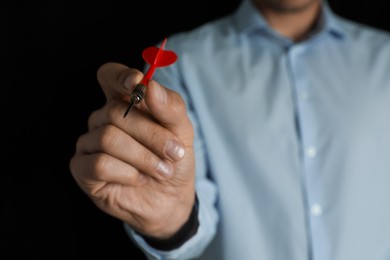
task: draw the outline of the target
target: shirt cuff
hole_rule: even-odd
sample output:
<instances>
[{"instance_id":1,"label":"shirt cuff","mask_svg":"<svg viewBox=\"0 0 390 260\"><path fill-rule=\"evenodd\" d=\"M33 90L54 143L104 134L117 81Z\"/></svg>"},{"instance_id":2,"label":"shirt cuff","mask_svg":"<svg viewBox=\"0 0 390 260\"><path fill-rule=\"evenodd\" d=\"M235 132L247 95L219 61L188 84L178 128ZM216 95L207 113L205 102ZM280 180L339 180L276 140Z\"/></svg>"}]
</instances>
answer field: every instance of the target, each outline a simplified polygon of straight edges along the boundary
<instances>
[{"instance_id":1,"label":"shirt cuff","mask_svg":"<svg viewBox=\"0 0 390 260\"><path fill-rule=\"evenodd\" d=\"M192 259L200 256L211 241L215 234L218 217L215 210L211 210L207 202L203 203L201 202L207 198L199 197L198 214L199 226L195 234L181 245L180 247L172 250L160 250L153 247L146 242L143 236L140 235L126 223L124 223L124 227L130 238L144 253L148 260L177 259Z\"/></svg>"}]
</instances>

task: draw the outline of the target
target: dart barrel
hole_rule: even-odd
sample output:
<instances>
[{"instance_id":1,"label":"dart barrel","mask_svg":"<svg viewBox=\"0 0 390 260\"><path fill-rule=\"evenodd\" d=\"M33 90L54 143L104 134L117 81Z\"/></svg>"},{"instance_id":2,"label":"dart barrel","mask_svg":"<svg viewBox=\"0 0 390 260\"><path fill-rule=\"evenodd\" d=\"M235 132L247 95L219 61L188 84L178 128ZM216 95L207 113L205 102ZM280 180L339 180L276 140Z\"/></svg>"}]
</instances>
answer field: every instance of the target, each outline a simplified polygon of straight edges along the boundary
<instances>
[{"instance_id":1,"label":"dart barrel","mask_svg":"<svg viewBox=\"0 0 390 260\"><path fill-rule=\"evenodd\" d=\"M134 102L134 104L139 104L137 103L141 102L145 95L146 91L146 86L143 84L137 84L135 87L135 88L131 94L131 102Z\"/></svg>"}]
</instances>

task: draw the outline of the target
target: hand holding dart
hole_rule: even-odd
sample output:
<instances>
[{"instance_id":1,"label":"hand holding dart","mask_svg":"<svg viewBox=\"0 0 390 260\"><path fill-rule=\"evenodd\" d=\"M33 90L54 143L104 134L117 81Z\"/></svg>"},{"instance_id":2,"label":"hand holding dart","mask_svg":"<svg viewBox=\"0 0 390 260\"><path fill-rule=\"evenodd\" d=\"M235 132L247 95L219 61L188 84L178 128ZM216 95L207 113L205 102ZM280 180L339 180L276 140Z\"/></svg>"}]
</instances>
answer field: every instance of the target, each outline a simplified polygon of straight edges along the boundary
<instances>
[{"instance_id":1,"label":"hand holding dart","mask_svg":"<svg viewBox=\"0 0 390 260\"><path fill-rule=\"evenodd\" d=\"M177 59L177 55L173 51L165 50L164 49L165 44L168 38L165 38L161 44L160 48L153 46L147 48L143 50L142 55L143 58L150 66L148 70L141 81L135 87L130 96L130 103L123 116L124 118L134 106L142 101L144 97L146 92L146 88L153 75L156 68L161 67L167 66L173 64Z\"/></svg>"}]
</instances>

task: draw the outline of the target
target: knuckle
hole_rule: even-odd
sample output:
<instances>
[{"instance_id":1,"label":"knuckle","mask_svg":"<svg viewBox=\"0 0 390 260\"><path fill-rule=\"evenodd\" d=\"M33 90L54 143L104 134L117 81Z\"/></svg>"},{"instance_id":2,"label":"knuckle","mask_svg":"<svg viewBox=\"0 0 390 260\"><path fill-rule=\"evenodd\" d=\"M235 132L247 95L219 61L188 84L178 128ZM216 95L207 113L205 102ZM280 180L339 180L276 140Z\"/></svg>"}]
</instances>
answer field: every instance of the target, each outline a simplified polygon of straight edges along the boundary
<instances>
[{"instance_id":1,"label":"knuckle","mask_svg":"<svg viewBox=\"0 0 390 260\"><path fill-rule=\"evenodd\" d=\"M98 117L98 110L96 110L92 112L89 116L87 121L88 129L92 129L96 124L96 121Z\"/></svg>"},{"instance_id":2,"label":"knuckle","mask_svg":"<svg viewBox=\"0 0 390 260\"><path fill-rule=\"evenodd\" d=\"M116 129L115 127L111 125L108 125L101 128L98 135L98 139L97 142L99 147L104 151L105 151L110 147L115 147L119 142L119 135L116 134Z\"/></svg>"},{"instance_id":3,"label":"knuckle","mask_svg":"<svg viewBox=\"0 0 390 260\"><path fill-rule=\"evenodd\" d=\"M93 129L103 124L116 124L120 122L119 120L122 116L124 114L122 114L125 108L125 104L123 102L116 100L112 100L110 101L109 101L101 108L92 112L89 116L87 122L89 130Z\"/></svg>"},{"instance_id":4,"label":"knuckle","mask_svg":"<svg viewBox=\"0 0 390 260\"><path fill-rule=\"evenodd\" d=\"M112 162L111 157L103 153L99 153L94 155L95 157L91 166L92 169L91 170L96 179L101 180L103 180L103 176L108 172L110 171L112 164Z\"/></svg>"},{"instance_id":5,"label":"knuckle","mask_svg":"<svg viewBox=\"0 0 390 260\"><path fill-rule=\"evenodd\" d=\"M77 138L76 143L76 152L81 151L83 146L83 143L85 142L83 142L85 135L84 133L83 135L81 135Z\"/></svg>"},{"instance_id":6,"label":"knuckle","mask_svg":"<svg viewBox=\"0 0 390 260\"><path fill-rule=\"evenodd\" d=\"M186 109L185 103L181 95L176 92L172 92L172 96L171 94L172 100L173 101L172 104L173 104L172 108L175 115L179 115L183 113Z\"/></svg>"},{"instance_id":7,"label":"knuckle","mask_svg":"<svg viewBox=\"0 0 390 260\"><path fill-rule=\"evenodd\" d=\"M114 123L118 121L118 120L122 115L123 111L121 110L122 106L121 107L118 101L107 102L106 112L107 122Z\"/></svg>"},{"instance_id":8,"label":"knuckle","mask_svg":"<svg viewBox=\"0 0 390 260\"><path fill-rule=\"evenodd\" d=\"M141 156L143 164L146 169L152 169L154 170L158 162L158 160L152 153L148 152L144 152Z\"/></svg>"},{"instance_id":9,"label":"knuckle","mask_svg":"<svg viewBox=\"0 0 390 260\"><path fill-rule=\"evenodd\" d=\"M78 162L77 157L78 156L72 156L69 162L69 168L71 173L73 177L76 177L78 170L76 169L78 169L77 165L78 167L77 160Z\"/></svg>"},{"instance_id":10,"label":"knuckle","mask_svg":"<svg viewBox=\"0 0 390 260\"><path fill-rule=\"evenodd\" d=\"M187 126L186 131L188 136L193 137L194 137L195 134L195 130L193 125L191 121L188 117L185 118Z\"/></svg>"},{"instance_id":11,"label":"knuckle","mask_svg":"<svg viewBox=\"0 0 390 260\"><path fill-rule=\"evenodd\" d=\"M164 145L167 139L166 134L161 131L152 131L148 137L152 145L158 149L162 149L160 150L162 151Z\"/></svg>"},{"instance_id":12,"label":"knuckle","mask_svg":"<svg viewBox=\"0 0 390 260\"><path fill-rule=\"evenodd\" d=\"M132 173L127 176L128 182L129 183L132 185L139 185L140 181L140 173L136 170L135 169Z\"/></svg>"}]
</instances>

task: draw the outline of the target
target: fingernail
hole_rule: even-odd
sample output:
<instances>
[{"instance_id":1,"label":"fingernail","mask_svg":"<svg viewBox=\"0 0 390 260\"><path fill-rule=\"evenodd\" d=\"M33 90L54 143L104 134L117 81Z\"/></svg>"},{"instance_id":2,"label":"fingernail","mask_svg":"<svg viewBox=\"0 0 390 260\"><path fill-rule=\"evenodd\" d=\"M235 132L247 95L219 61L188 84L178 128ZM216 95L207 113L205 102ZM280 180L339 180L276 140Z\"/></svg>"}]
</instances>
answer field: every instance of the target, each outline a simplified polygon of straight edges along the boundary
<instances>
[{"instance_id":1,"label":"fingernail","mask_svg":"<svg viewBox=\"0 0 390 260\"><path fill-rule=\"evenodd\" d=\"M125 79L123 83L124 84L124 88L127 90L131 90L132 86L134 83L134 76L130 74L131 75L128 75Z\"/></svg>"},{"instance_id":2,"label":"fingernail","mask_svg":"<svg viewBox=\"0 0 390 260\"><path fill-rule=\"evenodd\" d=\"M159 161L157 164L157 168L156 166L158 172L165 177L168 177L172 175L173 171L173 167L172 165L168 163L163 161Z\"/></svg>"},{"instance_id":3,"label":"fingernail","mask_svg":"<svg viewBox=\"0 0 390 260\"><path fill-rule=\"evenodd\" d=\"M138 184L141 185L145 184L147 180L146 176L142 173L140 173L139 176L138 180Z\"/></svg>"},{"instance_id":4,"label":"fingernail","mask_svg":"<svg viewBox=\"0 0 390 260\"><path fill-rule=\"evenodd\" d=\"M185 154L185 150L184 148L177 140L173 139L170 139L166 142L165 147L165 151L168 156L172 159L176 161L181 159L183 158Z\"/></svg>"},{"instance_id":5,"label":"fingernail","mask_svg":"<svg viewBox=\"0 0 390 260\"><path fill-rule=\"evenodd\" d=\"M168 103L167 102L167 94L165 89L157 83L153 81L150 81L150 83L148 83L152 85L154 91L155 97L159 103L164 104Z\"/></svg>"}]
</instances>

